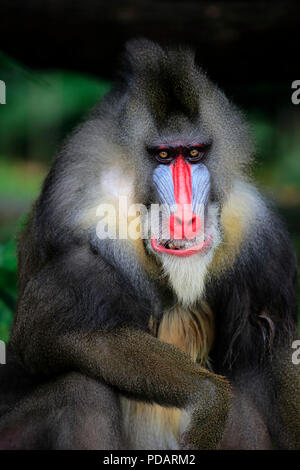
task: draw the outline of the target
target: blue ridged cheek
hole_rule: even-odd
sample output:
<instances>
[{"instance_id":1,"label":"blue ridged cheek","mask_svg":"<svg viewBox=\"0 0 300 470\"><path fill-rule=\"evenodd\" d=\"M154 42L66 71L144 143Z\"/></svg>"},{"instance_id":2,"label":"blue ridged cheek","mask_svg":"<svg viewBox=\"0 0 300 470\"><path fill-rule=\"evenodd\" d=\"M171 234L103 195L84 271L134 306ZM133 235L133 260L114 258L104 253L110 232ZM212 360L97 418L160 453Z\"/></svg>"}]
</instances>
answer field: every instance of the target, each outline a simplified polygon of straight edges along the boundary
<instances>
[{"instance_id":1,"label":"blue ridged cheek","mask_svg":"<svg viewBox=\"0 0 300 470\"><path fill-rule=\"evenodd\" d=\"M174 193L174 187L171 167L166 165L159 165L155 170L153 174L153 179L154 185L159 195L160 203L166 205L171 208L172 207L174 208L176 204Z\"/></svg>"},{"instance_id":2,"label":"blue ridged cheek","mask_svg":"<svg viewBox=\"0 0 300 470\"><path fill-rule=\"evenodd\" d=\"M190 165L191 169L192 200L192 209L195 214L199 211L199 207L205 207L208 201L210 189L210 174L206 166L201 163ZM159 165L155 170L153 174L153 182L159 196L160 203L166 205L174 211L176 206L176 203L174 193L174 187L171 167L166 165Z\"/></svg>"},{"instance_id":3,"label":"blue ridged cheek","mask_svg":"<svg viewBox=\"0 0 300 470\"><path fill-rule=\"evenodd\" d=\"M207 204L209 196L210 188L210 174L206 166L202 162L197 164L192 164L191 167L192 192L192 209L195 214L198 212L197 207L201 207L205 208Z\"/></svg>"}]
</instances>

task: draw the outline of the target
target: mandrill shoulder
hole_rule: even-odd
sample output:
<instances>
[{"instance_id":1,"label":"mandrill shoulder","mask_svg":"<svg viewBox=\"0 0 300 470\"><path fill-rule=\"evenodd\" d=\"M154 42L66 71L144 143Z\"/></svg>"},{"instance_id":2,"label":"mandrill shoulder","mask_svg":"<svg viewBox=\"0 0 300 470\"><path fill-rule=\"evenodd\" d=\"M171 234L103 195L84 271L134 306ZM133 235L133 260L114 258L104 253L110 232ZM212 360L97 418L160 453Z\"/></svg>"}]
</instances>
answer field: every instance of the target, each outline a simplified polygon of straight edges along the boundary
<instances>
[{"instance_id":1,"label":"mandrill shoulder","mask_svg":"<svg viewBox=\"0 0 300 470\"><path fill-rule=\"evenodd\" d=\"M222 234L222 242L216 250L211 267L211 272L215 275L219 277L234 266L242 261L244 266L251 264L255 259L259 258L262 262L268 258L271 254L276 256L276 258L286 255L290 260L291 264L296 261L288 232L284 224L272 206L271 202L262 196L254 184L240 180L236 180L226 198L221 206L220 213L220 223Z\"/></svg>"},{"instance_id":2,"label":"mandrill shoulder","mask_svg":"<svg viewBox=\"0 0 300 470\"><path fill-rule=\"evenodd\" d=\"M263 198L254 186L237 181L222 208L220 218L223 234L223 241L215 254L206 291L207 299L216 319L218 343L213 354L217 362L229 367L233 360L242 362L252 355L254 361L259 357L267 357L266 353L272 349L276 343L288 341L294 335L297 328L297 313L296 290L297 268L295 254L286 228L268 201ZM239 341L243 337L243 344Z\"/></svg>"}]
</instances>

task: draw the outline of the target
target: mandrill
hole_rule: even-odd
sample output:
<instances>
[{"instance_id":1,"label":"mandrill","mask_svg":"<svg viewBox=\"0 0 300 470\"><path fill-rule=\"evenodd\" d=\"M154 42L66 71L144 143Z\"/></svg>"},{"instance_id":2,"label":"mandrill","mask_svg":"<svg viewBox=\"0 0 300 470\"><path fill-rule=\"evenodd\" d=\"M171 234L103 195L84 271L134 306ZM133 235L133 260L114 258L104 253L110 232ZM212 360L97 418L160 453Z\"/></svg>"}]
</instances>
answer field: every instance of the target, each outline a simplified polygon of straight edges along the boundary
<instances>
[{"instance_id":1,"label":"mandrill","mask_svg":"<svg viewBox=\"0 0 300 470\"><path fill-rule=\"evenodd\" d=\"M8 348L8 364L0 366L0 449L188 449L300 449L300 365L292 364L293 344L297 337L296 270L295 256L286 229L266 200L258 192L249 175L253 146L247 126L241 114L195 63L193 52L182 48L165 48L146 40L133 40L127 44L125 58L126 65L115 87L67 140L54 162L19 240L19 299Z\"/></svg>"}]
</instances>

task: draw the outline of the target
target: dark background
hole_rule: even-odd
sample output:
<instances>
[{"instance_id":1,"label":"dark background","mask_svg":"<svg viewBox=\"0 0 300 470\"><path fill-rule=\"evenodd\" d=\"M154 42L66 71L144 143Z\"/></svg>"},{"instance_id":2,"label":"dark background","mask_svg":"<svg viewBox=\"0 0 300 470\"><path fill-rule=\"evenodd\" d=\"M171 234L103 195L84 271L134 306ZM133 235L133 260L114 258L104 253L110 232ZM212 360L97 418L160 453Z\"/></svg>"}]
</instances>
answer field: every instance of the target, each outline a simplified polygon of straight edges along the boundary
<instances>
[{"instance_id":1,"label":"dark background","mask_svg":"<svg viewBox=\"0 0 300 470\"><path fill-rule=\"evenodd\" d=\"M198 58L213 78L233 91L236 84L254 85L259 80L278 82L296 77L298 70L300 11L299 2L249 2L173 1L147 1L55 0L1 0L1 10L0 29L1 47L4 51L30 68L44 69L55 68L69 69L110 79L114 76L119 55L126 40L132 37L144 36L165 44L177 42L191 45L196 48Z\"/></svg>"},{"instance_id":2,"label":"dark background","mask_svg":"<svg viewBox=\"0 0 300 470\"><path fill-rule=\"evenodd\" d=\"M16 234L24 219L24 215L39 192L40 186L59 143L86 112L110 87L113 82L126 39L143 36L165 44L177 43L191 45L196 51L196 58L209 75L247 115L257 142L257 164L254 174L258 184L274 199L290 230L296 250L300 253L300 107L291 103L291 83L300 78L299 55L300 4L296 2L257 2L161 1L41 0L0 0L0 80L6 81L6 105L0 105L0 339L7 339L16 297L16 273L15 242Z\"/></svg>"}]
</instances>

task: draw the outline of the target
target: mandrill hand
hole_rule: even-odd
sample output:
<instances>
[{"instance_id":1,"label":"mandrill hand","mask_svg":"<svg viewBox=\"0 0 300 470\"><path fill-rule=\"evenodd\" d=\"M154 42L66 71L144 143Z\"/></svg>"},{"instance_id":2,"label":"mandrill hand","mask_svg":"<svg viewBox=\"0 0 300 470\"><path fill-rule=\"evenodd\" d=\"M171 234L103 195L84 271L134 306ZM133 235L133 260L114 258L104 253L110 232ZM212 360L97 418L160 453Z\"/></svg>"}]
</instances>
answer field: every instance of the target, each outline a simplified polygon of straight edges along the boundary
<instances>
[{"instance_id":1,"label":"mandrill hand","mask_svg":"<svg viewBox=\"0 0 300 470\"><path fill-rule=\"evenodd\" d=\"M229 412L231 395L231 390L229 382L224 378L220 376L214 376L214 380L207 380L207 389L201 391L201 396L196 406L191 411L191 421L187 430L181 435L181 449L186 450L212 450L217 448L223 437Z\"/></svg>"}]
</instances>

